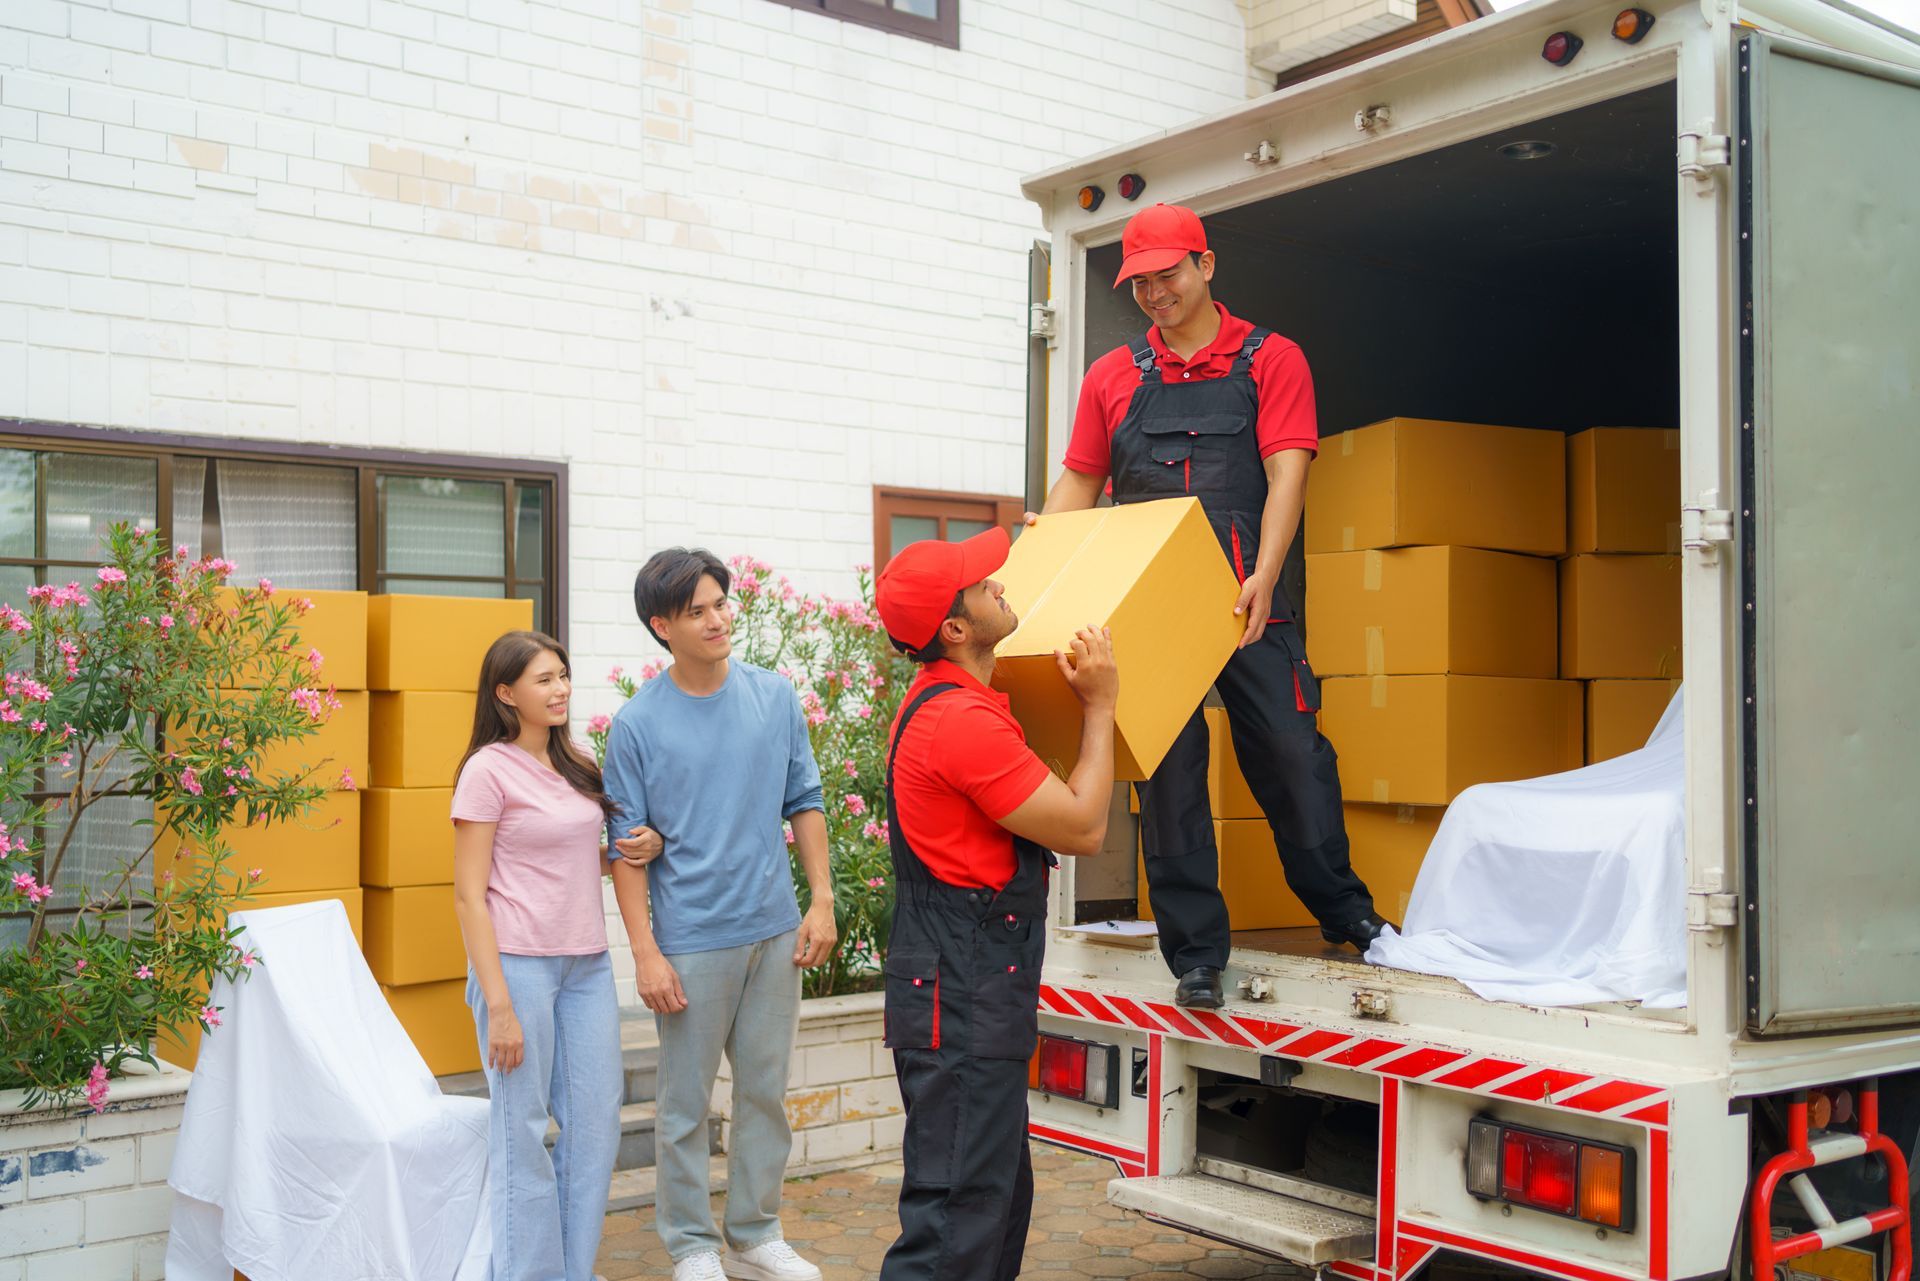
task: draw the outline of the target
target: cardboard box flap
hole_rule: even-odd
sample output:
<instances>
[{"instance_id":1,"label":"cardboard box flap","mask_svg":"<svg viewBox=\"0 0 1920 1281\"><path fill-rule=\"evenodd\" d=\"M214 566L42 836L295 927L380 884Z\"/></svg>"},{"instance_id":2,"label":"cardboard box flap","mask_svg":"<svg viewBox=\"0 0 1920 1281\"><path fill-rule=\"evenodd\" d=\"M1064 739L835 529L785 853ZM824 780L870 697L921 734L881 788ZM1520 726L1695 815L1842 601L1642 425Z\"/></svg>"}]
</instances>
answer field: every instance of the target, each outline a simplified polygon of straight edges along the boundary
<instances>
[{"instance_id":1,"label":"cardboard box flap","mask_svg":"<svg viewBox=\"0 0 1920 1281\"><path fill-rule=\"evenodd\" d=\"M1080 705L1056 667L1054 653L1069 647L1075 631L1090 624L1111 627L1122 692L1116 715L1116 775L1122 779L1145 779L1159 763L1231 655L1242 628L1232 610L1239 586L1197 499L1179 498L1044 516L1016 542L1007 565L994 577L1005 586L1007 603L1019 617L1019 625L997 648L995 685L1008 694L1033 750L1064 776L1077 759L1081 725Z\"/></svg>"}]
</instances>

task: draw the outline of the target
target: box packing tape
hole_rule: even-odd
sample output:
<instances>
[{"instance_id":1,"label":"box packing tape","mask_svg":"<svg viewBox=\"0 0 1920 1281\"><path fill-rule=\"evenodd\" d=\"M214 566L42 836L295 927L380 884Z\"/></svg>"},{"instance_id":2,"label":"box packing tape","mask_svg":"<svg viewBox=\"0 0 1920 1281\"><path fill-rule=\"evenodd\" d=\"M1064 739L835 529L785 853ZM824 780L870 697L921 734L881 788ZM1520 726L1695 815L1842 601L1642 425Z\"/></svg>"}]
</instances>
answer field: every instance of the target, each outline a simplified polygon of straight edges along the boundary
<instances>
[{"instance_id":1,"label":"box packing tape","mask_svg":"<svg viewBox=\"0 0 1920 1281\"><path fill-rule=\"evenodd\" d=\"M1355 526L1342 526L1342 551L1351 551L1355 549L1356 535Z\"/></svg>"},{"instance_id":2,"label":"box packing tape","mask_svg":"<svg viewBox=\"0 0 1920 1281\"><path fill-rule=\"evenodd\" d=\"M1341 433L1342 451L1343 456L1350 456L1354 451L1353 439L1356 433L1351 429Z\"/></svg>"},{"instance_id":3,"label":"box packing tape","mask_svg":"<svg viewBox=\"0 0 1920 1281\"><path fill-rule=\"evenodd\" d=\"M1389 679L1386 675L1372 674L1370 684L1370 705L1375 708L1385 708L1388 704L1388 691Z\"/></svg>"},{"instance_id":4,"label":"box packing tape","mask_svg":"<svg viewBox=\"0 0 1920 1281\"><path fill-rule=\"evenodd\" d=\"M1376 592L1382 589L1384 573L1384 553L1378 550L1367 550L1363 558L1363 589L1370 592Z\"/></svg>"},{"instance_id":5,"label":"box packing tape","mask_svg":"<svg viewBox=\"0 0 1920 1281\"><path fill-rule=\"evenodd\" d=\"M1401 805L1396 807L1395 819L1398 824L1412 825L1418 817L1416 807L1409 805Z\"/></svg>"},{"instance_id":6,"label":"box packing tape","mask_svg":"<svg viewBox=\"0 0 1920 1281\"><path fill-rule=\"evenodd\" d=\"M1388 780L1376 778L1372 785L1372 799L1375 804L1386 804L1390 803ZM1412 807L1402 807L1410 809Z\"/></svg>"},{"instance_id":7,"label":"box packing tape","mask_svg":"<svg viewBox=\"0 0 1920 1281\"><path fill-rule=\"evenodd\" d=\"M1384 654L1384 629L1379 625L1365 627L1365 666L1366 674L1372 676L1381 676L1387 671Z\"/></svg>"}]
</instances>

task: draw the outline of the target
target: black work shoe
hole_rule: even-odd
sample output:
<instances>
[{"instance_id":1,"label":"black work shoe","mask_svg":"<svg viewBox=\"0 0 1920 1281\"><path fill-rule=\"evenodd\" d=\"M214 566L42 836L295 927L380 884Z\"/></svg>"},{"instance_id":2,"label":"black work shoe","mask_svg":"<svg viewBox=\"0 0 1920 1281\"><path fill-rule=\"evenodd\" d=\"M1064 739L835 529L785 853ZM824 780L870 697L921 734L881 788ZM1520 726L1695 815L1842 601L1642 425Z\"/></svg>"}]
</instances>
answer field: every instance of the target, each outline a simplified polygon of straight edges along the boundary
<instances>
[{"instance_id":1,"label":"black work shoe","mask_svg":"<svg viewBox=\"0 0 1920 1281\"><path fill-rule=\"evenodd\" d=\"M1355 921L1339 925L1322 924L1320 928L1323 939L1335 945L1346 943L1352 945L1364 955L1370 945L1391 924L1375 913L1371 913Z\"/></svg>"},{"instance_id":2,"label":"black work shoe","mask_svg":"<svg viewBox=\"0 0 1920 1281\"><path fill-rule=\"evenodd\" d=\"M1175 996L1176 1004L1182 1006L1214 1009L1224 1004L1221 969L1203 965L1194 968L1181 975L1177 984Z\"/></svg>"}]
</instances>

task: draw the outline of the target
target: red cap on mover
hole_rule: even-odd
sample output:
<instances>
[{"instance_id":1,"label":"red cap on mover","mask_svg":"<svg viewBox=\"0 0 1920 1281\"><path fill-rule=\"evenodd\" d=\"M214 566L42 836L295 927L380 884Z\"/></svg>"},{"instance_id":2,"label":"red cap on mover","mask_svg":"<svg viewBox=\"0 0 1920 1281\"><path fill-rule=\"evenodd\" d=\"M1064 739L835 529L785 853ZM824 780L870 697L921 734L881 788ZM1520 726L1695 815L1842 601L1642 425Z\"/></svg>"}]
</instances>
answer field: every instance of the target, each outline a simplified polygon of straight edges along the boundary
<instances>
[{"instance_id":1,"label":"red cap on mover","mask_svg":"<svg viewBox=\"0 0 1920 1281\"><path fill-rule=\"evenodd\" d=\"M1207 239L1198 215L1186 207L1159 203L1142 210L1127 221L1122 240L1124 258L1114 284L1116 288L1132 276L1160 271L1172 266L1189 253L1203 253L1208 251Z\"/></svg>"},{"instance_id":2,"label":"red cap on mover","mask_svg":"<svg viewBox=\"0 0 1920 1281\"><path fill-rule=\"evenodd\" d=\"M986 579L1006 562L1010 549L1010 535L1005 527L996 526L958 543L929 540L913 543L896 554L880 573L876 586L876 608L894 645L912 653L932 643L943 621L949 616L956 594Z\"/></svg>"}]
</instances>

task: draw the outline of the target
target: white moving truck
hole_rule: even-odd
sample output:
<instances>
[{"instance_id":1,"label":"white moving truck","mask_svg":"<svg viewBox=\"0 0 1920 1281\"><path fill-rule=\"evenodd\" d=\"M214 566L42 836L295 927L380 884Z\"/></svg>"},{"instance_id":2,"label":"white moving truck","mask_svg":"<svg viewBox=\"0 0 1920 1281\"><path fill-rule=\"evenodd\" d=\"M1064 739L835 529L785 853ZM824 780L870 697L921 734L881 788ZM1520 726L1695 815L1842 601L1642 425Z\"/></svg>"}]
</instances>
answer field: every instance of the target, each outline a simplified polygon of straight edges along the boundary
<instances>
[{"instance_id":1,"label":"white moving truck","mask_svg":"<svg viewBox=\"0 0 1920 1281\"><path fill-rule=\"evenodd\" d=\"M1451 1256L1584 1281L1772 1273L1775 1262L1832 1275L1846 1259L1803 1252L1853 1242L1875 1277L1905 1281L1920 1084L1920 360L1920 43L1843 5L1809 0L1646 2L1636 17L1582 0L1541 0L1027 181L1050 230L1051 283L1033 317L1044 360L1033 472L1041 484L1057 471L1085 365L1145 326L1127 291L1110 289L1130 202L1116 195L1123 174L1205 216L1229 309L1301 342L1315 371L1323 434L1400 414L1571 431L1597 424L1679 425L1681 439L1687 834L1688 1001L1684 1009L1538 1008L1481 1000L1451 980L1369 967L1302 932L1236 936L1222 1011L1180 1010L1158 952L1079 934L1094 868L1061 868L1042 1004L1043 1076L1032 1095L1032 1135L1113 1160L1112 1200L1160 1220L1362 1281L1397 1281ZM1087 184L1107 193L1091 211L1077 197Z\"/></svg>"}]
</instances>

